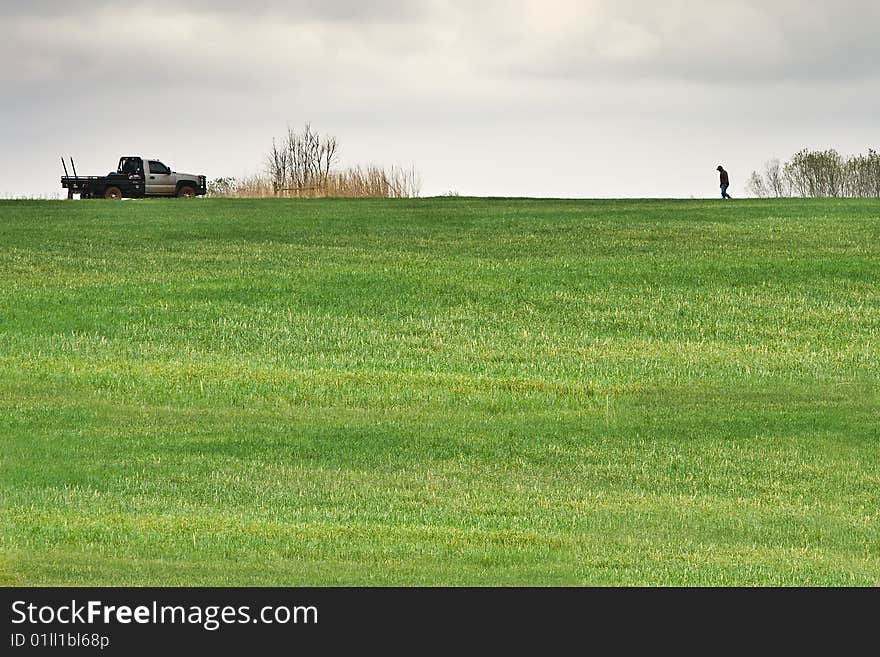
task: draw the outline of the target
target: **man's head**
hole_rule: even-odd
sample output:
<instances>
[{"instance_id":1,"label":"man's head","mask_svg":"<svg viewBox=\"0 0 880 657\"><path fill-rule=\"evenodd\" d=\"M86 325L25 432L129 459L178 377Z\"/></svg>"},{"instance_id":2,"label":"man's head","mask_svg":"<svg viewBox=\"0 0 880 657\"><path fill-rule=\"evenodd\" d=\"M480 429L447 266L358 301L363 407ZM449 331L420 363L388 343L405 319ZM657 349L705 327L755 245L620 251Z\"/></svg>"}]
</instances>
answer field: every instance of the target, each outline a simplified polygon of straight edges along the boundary
<instances>
[{"instance_id":1,"label":"man's head","mask_svg":"<svg viewBox=\"0 0 880 657\"><path fill-rule=\"evenodd\" d=\"M717 169L715 170L719 171L719 172L724 170L723 167L724 166L718 165Z\"/></svg>"}]
</instances>

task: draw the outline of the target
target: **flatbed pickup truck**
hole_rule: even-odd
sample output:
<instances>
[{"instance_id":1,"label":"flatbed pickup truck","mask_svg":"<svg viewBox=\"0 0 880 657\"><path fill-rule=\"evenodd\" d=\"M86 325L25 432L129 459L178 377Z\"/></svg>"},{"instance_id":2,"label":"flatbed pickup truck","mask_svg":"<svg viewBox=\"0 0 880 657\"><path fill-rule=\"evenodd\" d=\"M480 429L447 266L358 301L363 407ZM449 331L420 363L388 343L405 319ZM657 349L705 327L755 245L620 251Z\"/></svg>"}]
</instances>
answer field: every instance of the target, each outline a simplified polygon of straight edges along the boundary
<instances>
[{"instance_id":1,"label":"flatbed pickup truck","mask_svg":"<svg viewBox=\"0 0 880 657\"><path fill-rule=\"evenodd\" d=\"M65 174L61 179L61 186L68 190L68 198L72 198L74 193L79 194L81 199L100 198L116 200L123 198L166 197L174 197L189 198L206 194L206 176L174 172L159 160L133 156L125 156L120 158L117 170L104 176L77 176L72 159L73 175L69 177L66 165L62 157Z\"/></svg>"}]
</instances>

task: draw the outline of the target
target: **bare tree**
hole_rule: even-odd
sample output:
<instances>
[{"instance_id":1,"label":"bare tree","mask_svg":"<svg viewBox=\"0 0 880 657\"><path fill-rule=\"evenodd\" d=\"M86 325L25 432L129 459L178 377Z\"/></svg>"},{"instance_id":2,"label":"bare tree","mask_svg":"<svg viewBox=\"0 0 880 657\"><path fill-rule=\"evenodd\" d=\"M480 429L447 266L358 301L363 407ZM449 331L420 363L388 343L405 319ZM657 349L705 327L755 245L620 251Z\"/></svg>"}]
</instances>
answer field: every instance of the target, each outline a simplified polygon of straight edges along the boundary
<instances>
[{"instance_id":1,"label":"bare tree","mask_svg":"<svg viewBox=\"0 0 880 657\"><path fill-rule=\"evenodd\" d=\"M868 149L867 164L869 182L866 186L867 196L876 198L880 198L880 153L873 149Z\"/></svg>"},{"instance_id":2,"label":"bare tree","mask_svg":"<svg viewBox=\"0 0 880 657\"><path fill-rule=\"evenodd\" d=\"M793 189L799 196L816 198L827 197L840 197L844 192L844 163L843 159L836 150L814 151L803 149L794 155L784 168L784 173Z\"/></svg>"},{"instance_id":3,"label":"bare tree","mask_svg":"<svg viewBox=\"0 0 880 657\"><path fill-rule=\"evenodd\" d=\"M267 172L270 178L275 195L277 195L288 186L289 182L290 159L288 150L284 144L280 148L273 137L272 148L267 159Z\"/></svg>"},{"instance_id":4,"label":"bare tree","mask_svg":"<svg viewBox=\"0 0 880 657\"><path fill-rule=\"evenodd\" d=\"M259 176L238 180L231 186L215 185L216 195L250 197L290 195L312 197L324 197L329 196L350 197L409 198L419 197L421 180L415 168L392 167L388 169L379 166L351 167L337 171L339 146L336 137L318 134L307 122L301 132L288 126L287 134L279 141L273 140L271 149L266 158L265 176Z\"/></svg>"},{"instance_id":5,"label":"bare tree","mask_svg":"<svg viewBox=\"0 0 880 657\"><path fill-rule=\"evenodd\" d=\"M313 130L308 122L301 133L289 128L284 146L289 164L289 174L287 178L285 188L299 195L323 195L332 167L336 164L338 156L338 142L334 136L322 136Z\"/></svg>"},{"instance_id":6,"label":"bare tree","mask_svg":"<svg viewBox=\"0 0 880 657\"><path fill-rule=\"evenodd\" d=\"M880 155L874 149L868 149L867 155L858 155L848 158L844 164L843 173L844 195L852 197L875 198L880 197Z\"/></svg>"},{"instance_id":7,"label":"bare tree","mask_svg":"<svg viewBox=\"0 0 880 657\"><path fill-rule=\"evenodd\" d=\"M747 185L748 193L757 198L767 198L768 194L767 186L765 184L765 180L757 171L753 171L750 176Z\"/></svg>"},{"instance_id":8,"label":"bare tree","mask_svg":"<svg viewBox=\"0 0 880 657\"><path fill-rule=\"evenodd\" d=\"M790 196L790 186L784 174L782 166L779 160L775 158L765 162L764 179L764 183L769 196L778 198Z\"/></svg>"},{"instance_id":9,"label":"bare tree","mask_svg":"<svg viewBox=\"0 0 880 657\"><path fill-rule=\"evenodd\" d=\"M792 184L790 176L778 159L774 158L765 162L763 174L753 171L747 184L748 191L754 196L760 198L779 198L791 196L792 192Z\"/></svg>"},{"instance_id":10,"label":"bare tree","mask_svg":"<svg viewBox=\"0 0 880 657\"><path fill-rule=\"evenodd\" d=\"M766 162L763 176L754 171L749 182L749 190L756 196L765 195L779 197L791 196L819 198L824 197L847 197L880 198L880 153L870 147L867 153L843 157L835 149L821 150L802 149L783 165L776 159Z\"/></svg>"}]
</instances>

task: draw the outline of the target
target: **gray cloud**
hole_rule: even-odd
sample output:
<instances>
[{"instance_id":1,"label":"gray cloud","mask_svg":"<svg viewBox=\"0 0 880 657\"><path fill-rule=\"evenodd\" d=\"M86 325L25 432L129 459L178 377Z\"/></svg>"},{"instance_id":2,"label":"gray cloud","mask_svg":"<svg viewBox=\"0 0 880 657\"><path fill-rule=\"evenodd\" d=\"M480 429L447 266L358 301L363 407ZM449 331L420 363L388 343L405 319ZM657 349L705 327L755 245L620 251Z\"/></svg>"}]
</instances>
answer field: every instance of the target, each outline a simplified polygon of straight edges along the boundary
<instances>
[{"instance_id":1,"label":"gray cloud","mask_svg":"<svg viewBox=\"0 0 880 657\"><path fill-rule=\"evenodd\" d=\"M190 57L200 65L199 76L277 80L279 76L339 75L352 71L358 80L370 67L408 76L410 64L420 65L421 75L441 76L450 70L484 76L572 79L611 77L709 80L715 82L806 80L876 77L879 48L874 27L880 22L880 4L860 0L808 4L787 1L711 3L677 0L660 3L629 0L513 0L473 3L454 0L404 3L391 1L334 2L265 0L247 3L211 0L154 0L150 4L92 1L32 4L17 1L3 7L0 48L6 62L20 60L20 66L4 67L2 81L24 83L66 79L71 62L94 73L116 75L123 68L131 79L168 80L176 65L170 58Z\"/></svg>"},{"instance_id":2,"label":"gray cloud","mask_svg":"<svg viewBox=\"0 0 880 657\"><path fill-rule=\"evenodd\" d=\"M235 14L241 16L252 16L263 13L301 18L322 18L348 21L368 19L372 17L388 18L423 15L429 3L404 3L393 0L363 0L359 2L329 2L322 0L251 0L244 2L233 0L151 0L148 5L153 11L165 15L181 12L207 14ZM145 6L142 2L121 2L117 0L46 0L36 3L31 0L4 0L1 14L7 17L27 15L35 15L45 17L62 15L67 16L86 16Z\"/></svg>"},{"instance_id":3,"label":"gray cloud","mask_svg":"<svg viewBox=\"0 0 880 657\"><path fill-rule=\"evenodd\" d=\"M133 146L203 161L218 175L259 169L264 144L287 125L309 119L339 135L350 160L413 161L424 171L428 192L456 186L466 192L589 195L689 194L701 190L701 163L692 171L683 163L726 156L748 167L802 145L830 145L859 150L877 133L870 127L879 108L878 75L880 4L861 0L804 2L775 0L710 3L694 0L549 0L301 1L155 0L149 3L90 0L39 3L7 0L0 6L0 83L4 89L0 138L16 158L41 172L22 173L21 167L0 163L0 193L57 186L42 170L54 149L71 149L100 163ZM633 155L658 163L682 150L678 174L664 170L636 187L605 176L609 166L626 167ZM523 163L550 161L593 171L566 182L560 172L522 171ZM731 134L716 133L720 115ZM136 119L138 132L125 127Z\"/></svg>"}]
</instances>

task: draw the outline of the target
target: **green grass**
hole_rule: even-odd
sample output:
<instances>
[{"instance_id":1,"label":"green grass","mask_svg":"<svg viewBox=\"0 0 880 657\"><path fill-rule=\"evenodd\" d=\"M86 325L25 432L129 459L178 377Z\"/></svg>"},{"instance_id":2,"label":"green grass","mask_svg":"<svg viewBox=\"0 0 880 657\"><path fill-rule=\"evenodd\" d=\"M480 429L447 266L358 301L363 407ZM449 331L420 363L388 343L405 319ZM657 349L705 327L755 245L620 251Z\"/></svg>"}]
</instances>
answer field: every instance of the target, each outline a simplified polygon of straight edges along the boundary
<instances>
[{"instance_id":1,"label":"green grass","mask_svg":"<svg viewBox=\"0 0 880 657\"><path fill-rule=\"evenodd\" d=\"M2 443L0 581L8 585L184 585L467 584L878 585L880 571L880 204L868 201L578 201L459 199L400 201L268 201L0 202L0 439Z\"/></svg>"}]
</instances>

